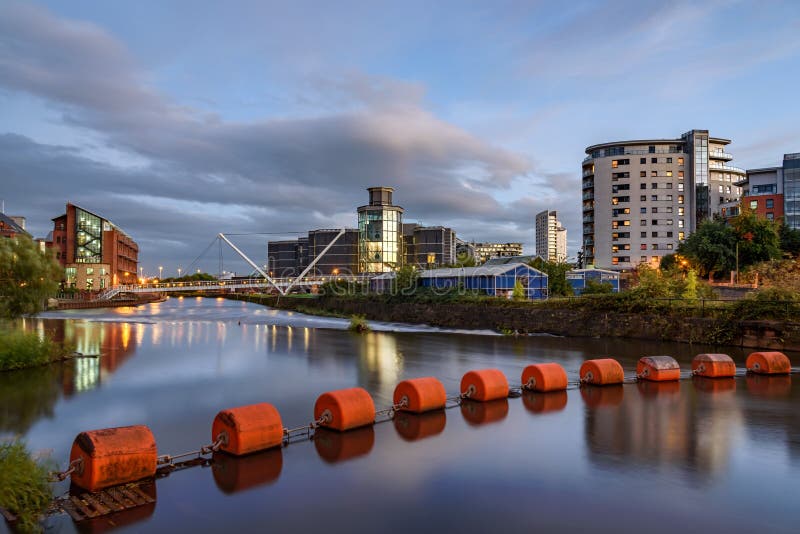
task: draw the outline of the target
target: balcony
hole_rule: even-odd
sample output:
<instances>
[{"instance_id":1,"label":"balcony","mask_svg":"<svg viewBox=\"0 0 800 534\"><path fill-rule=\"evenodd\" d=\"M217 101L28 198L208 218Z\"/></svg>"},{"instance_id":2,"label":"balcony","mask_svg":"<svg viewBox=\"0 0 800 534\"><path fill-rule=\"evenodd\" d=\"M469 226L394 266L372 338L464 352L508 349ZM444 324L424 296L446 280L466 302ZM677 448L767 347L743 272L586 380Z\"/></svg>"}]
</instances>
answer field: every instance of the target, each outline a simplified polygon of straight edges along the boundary
<instances>
[{"instance_id":1,"label":"balcony","mask_svg":"<svg viewBox=\"0 0 800 534\"><path fill-rule=\"evenodd\" d=\"M584 181L582 187L583 189L587 189L594 188L594 182L592 181Z\"/></svg>"},{"instance_id":2,"label":"balcony","mask_svg":"<svg viewBox=\"0 0 800 534\"><path fill-rule=\"evenodd\" d=\"M587 192L583 194L582 199L585 200L592 200L594 199L594 195L593 192Z\"/></svg>"},{"instance_id":3,"label":"balcony","mask_svg":"<svg viewBox=\"0 0 800 534\"><path fill-rule=\"evenodd\" d=\"M710 159L719 160L729 161L733 159L733 155L728 153L722 152L709 152L709 157Z\"/></svg>"},{"instance_id":4,"label":"balcony","mask_svg":"<svg viewBox=\"0 0 800 534\"><path fill-rule=\"evenodd\" d=\"M732 166L717 164L709 164L709 171L724 172L728 172L737 174L746 175L746 171L740 168Z\"/></svg>"},{"instance_id":5,"label":"balcony","mask_svg":"<svg viewBox=\"0 0 800 534\"><path fill-rule=\"evenodd\" d=\"M594 171L591 169L584 169L582 175L584 177L592 176L594 175Z\"/></svg>"},{"instance_id":6,"label":"balcony","mask_svg":"<svg viewBox=\"0 0 800 534\"><path fill-rule=\"evenodd\" d=\"M588 215L590 216L584 216L583 219L583 223L593 223L594 221L594 216L592 215Z\"/></svg>"}]
</instances>

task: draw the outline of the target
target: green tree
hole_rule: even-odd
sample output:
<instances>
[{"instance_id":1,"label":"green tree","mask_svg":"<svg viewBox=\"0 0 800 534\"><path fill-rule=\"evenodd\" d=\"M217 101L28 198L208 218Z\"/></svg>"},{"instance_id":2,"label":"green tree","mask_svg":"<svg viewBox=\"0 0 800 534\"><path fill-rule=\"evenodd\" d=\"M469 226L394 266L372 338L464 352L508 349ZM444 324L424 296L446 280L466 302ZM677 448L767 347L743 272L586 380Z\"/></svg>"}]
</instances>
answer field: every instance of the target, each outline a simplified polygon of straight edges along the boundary
<instances>
[{"instance_id":1,"label":"green tree","mask_svg":"<svg viewBox=\"0 0 800 534\"><path fill-rule=\"evenodd\" d=\"M739 263L740 269L758 262L781 258L781 243L779 235L779 224L758 216L751 210L744 205L740 214L731 221L738 241Z\"/></svg>"},{"instance_id":2,"label":"green tree","mask_svg":"<svg viewBox=\"0 0 800 534\"><path fill-rule=\"evenodd\" d=\"M513 300L526 300L526 292L521 280L516 280L512 295Z\"/></svg>"},{"instance_id":3,"label":"green tree","mask_svg":"<svg viewBox=\"0 0 800 534\"><path fill-rule=\"evenodd\" d=\"M570 264L562 262L554 262L546 261L538 257L528 264L538 270L543 272L548 275L548 291L550 296L570 296L574 294L572 287L566 280L566 273L572 269Z\"/></svg>"},{"instance_id":4,"label":"green tree","mask_svg":"<svg viewBox=\"0 0 800 534\"><path fill-rule=\"evenodd\" d=\"M686 299L696 299L698 294L698 283L696 271L694 269L690 269L686 274L685 285L682 293L682 297Z\"/></svg>"},{"instance_id":5,"label":"green tree","mask_svg":"<svg viewBox=\"0 0 800 534\"><path fill-rule=\"evenodd\" d=\"M15 318L23 315L39 313L47 298L55 295L63 274L62 268L50 254L41 252L37 244L24 235L13 238L0 238L0 318Z\"/></svg>"},{"instance_id":6,"label":"green tree","mask_svg":"<svg viewBox=\"0 0 800 534\"><path fill-rule=\"evenodd\" d=\"M800 230L793 229L784 223L780 225L778 232L780 241L780 246L783 253L793 256L797 256L800 255Z\"/></svg>"},{"instance_id":7,"label":"green tree","mask_svg":"<svg viewBox=\"0 0 800 534\"><path fill-rule=\"evenodd\" d=\"M690 235L678 248L677 253L687 259L700 275L712 279L714 273L730 271L735 267L736 259L735 253L737 236L733 228L718 220L709 220L701 223L695 232Z\"/></svg>"},{"instance_id":8,"label":"green tree","mask_svg":"<svg viewBox=\"0 0 800 534\"><path fill-rule=\"evenodd\" d=\"M584 295L594 295L613 294L613 285L610 283L602 283L597 281L593 279L587 279L583 290L581 294Z\"/></svg>"},{"instance_id":9,"label":"green tree","mask_svg":"<svg viewBox=\"0 0 800 534\"><path fill-rule=\"evenodd\" d=\"M395 289L396 293L406 295L413 294L417 289L419 273L413 266L407 265L401 268L396 272L395 285Z\"/></svg>"},{"instance_id":10,"label":"green tree","mask_svg":"<svg viewBox=\"0 0 800 534\"><path fill-rule=\"evenodd\" d=\"M637 295L646 298L661 298L670 297L672 292L670 279L663 277L661 272L657 269L652 268L646 264L641 264L636 271L636 282L634 287L631 291Z\"/></svg>"}]
</instances>

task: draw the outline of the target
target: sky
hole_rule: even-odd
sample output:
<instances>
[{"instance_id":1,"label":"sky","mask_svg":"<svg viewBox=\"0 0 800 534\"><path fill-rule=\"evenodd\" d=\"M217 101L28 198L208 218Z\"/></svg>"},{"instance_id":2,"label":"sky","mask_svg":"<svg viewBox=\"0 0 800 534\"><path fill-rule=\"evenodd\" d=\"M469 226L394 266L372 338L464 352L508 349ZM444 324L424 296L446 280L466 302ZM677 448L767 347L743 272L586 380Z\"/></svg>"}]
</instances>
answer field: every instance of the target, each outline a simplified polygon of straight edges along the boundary
<instances>
[{"instance_id":1,"label":"sky","mask_svg":"<svg viewBox=\"0 0 800 534\"><path fill-rule=\"evenodd\" d=\"M107 217L138 241L144 274L199 268L216 273L219 255L215 248L194 262L219 233L250 234L231 238L256 260L265 261L267 238L291 238L310 229L356 226L356 207L367 203L367 186L393 186L395 203L405 208L405 221L452 227L462 240L522 242L526 253L534 253L534 217L540 210L556 210L567 229L570 258L578 252L581 235L580 167L587 145L618 140L677 137L690 129L708 129L712 136L732 139L733 166L748 168L779 165L783 154L800 150L800 2L755 1L653 2L643 0L550 2L524 1L381 2L231 1L112 2L104 1L19 2L0 0L0 194L7 215L23 215L33 236L44 237L68 201ZM224 251L225 269L246 270L231 251Z\"/></svg>"}]
</instances>

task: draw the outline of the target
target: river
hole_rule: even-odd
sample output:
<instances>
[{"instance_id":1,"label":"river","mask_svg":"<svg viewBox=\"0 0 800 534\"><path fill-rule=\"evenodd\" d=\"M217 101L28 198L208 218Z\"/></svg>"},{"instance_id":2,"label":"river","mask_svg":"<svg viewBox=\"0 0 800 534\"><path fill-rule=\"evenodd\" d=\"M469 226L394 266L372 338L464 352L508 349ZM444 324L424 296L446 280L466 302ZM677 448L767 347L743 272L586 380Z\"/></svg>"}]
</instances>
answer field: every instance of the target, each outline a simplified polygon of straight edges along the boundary
<instances>
[{"instance_id":1,"label":"river","mask_svg":"<svg viewBox=\"0 0 800 534\"><path fill-rule=\"evenodd\" d=\"M52 517L47 524L60 532L115 529L136 532L220 532L321 529L337 532L491 532L535 529L540 531L647 532L795 532L800 521L800 388L792 377L744 377L722 382L686 380L673 384L637 384L514 398L485 405L467 404L423 417L405 415L350 433L323 432L317 439L240 459L219 456L213 465L174 472L155 482L156 504L77 526L65 515ZM324 391L361 385L371 393L378 409L389 406L395 385L405 378L435 375L452 395L466 370L499 367L515 386L525 365L543 361L559 361L574 380L583 359L612 356L630 373L641 355L671 354L687 369L694 354L721 350L683 344L538 336L513 337L384 324L364 336L347 332L345 320L313 317L224 299L172 298L167 301L134 308L50 312L26 321L27 328L45 330L76 345L80 353L101 355L43 368L0 374L0 436L20 435L32 449L48 451L61 466L66 464L73 438L83 430L137 424L148 424L156 437L160 454L185 452L211 442L211 421L220 409L267 401L279 408L285 427L310 423L316 397ZM731 347L725 351L742 367L747 353ZM789 354L794 365L800 364L800 354ZM56 486L59 494L68 490L67 482Z\"/></svg>"}]
</instances>

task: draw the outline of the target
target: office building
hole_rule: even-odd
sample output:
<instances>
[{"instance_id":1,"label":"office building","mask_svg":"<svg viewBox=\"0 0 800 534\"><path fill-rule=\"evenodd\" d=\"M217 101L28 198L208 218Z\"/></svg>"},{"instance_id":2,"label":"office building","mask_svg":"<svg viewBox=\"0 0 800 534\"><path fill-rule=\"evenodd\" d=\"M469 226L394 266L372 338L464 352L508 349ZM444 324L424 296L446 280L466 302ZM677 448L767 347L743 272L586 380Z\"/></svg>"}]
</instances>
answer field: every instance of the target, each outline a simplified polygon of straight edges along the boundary
<instances>
[{"instance_id":1,"label":"office building","mask_svg":"<svg viewBox=\"0 0 800 534\"><path fill-rule=\"evenodd\" d=\"M455 233L452 229L440 226L428 227L412 223L403 225L403 239L405 264L423 268L431 268L454 264L456 260L456 240Z\"/></svg>"},{"instance_id":2,"label":"office building","mask_svg":"<svg viewBox=\"0 0 800 534\"><path fill-rule=\"evenodd\" d=\"M338 238L330 248L317 262L308 274L315 275L353 274L358 272L358 247L359 233L358 229L345 229L345 234ZM335 229L320 229L308 231L307 254L305 258L305 266L320 254L336 237L341 230Z\"/></svg>"},{"instance_id":3,"label":"office building","mask_svg":"<svg viewBox=\"0 0 800 534\"><path fill-rule=\"evenodd\" d=\"M53 219L54 227L52 234L52 241L47 245L55 251L55 257L65 269L65 278L67 286L83 290L101 290L117 284L137 283L138 246L134 240L109 220L78 206L67 202L66 213Z\"/></svg>"},{"instance_id":4,"label":"office building","mask_svg":"<svg viewBox=\"0 0 800 534\"><path fill-rule=\"evenodd\" d=\"M0 237L12 238L18 235L24 235L30 237L30 234L25 229L25 217L20 217L8 216L0 212Z\"/></svg>"},{"instance_id":5,"label":"office building","mask_svg":"<svg viewBox=\"0 0 800 534\"><path fill-rule=\"evenodd\" d=\"M536 215L535 224L535 239L536 255L552 262L565 262L567 257L567 235L566 230L558 220L556 211L551 211L545 210Z\"/></svg>"},{"instance_id":6,"label":"office building","mask_svg":"<svg viewBox=\"0 0 800 534\"><path fill-rule=\"evenodd\" d=\"M358 271L364 273L377 273L394 271L403 266L403 208L392 204L393 187L369 187L369 204L358 207Z\"/></svg>"},{"instance_id":7,"label":"office building","mask_svg":"<svg viewBox=\"0 0 800 534\"><path fill-rule=\"evenodd\" d=\"M781 220L791 228L800 229L800 153L784 154L782 166L754 169L747 169L746 178L735 185L742 187L742 204L760 216L770 220Z\"/></svg>"},{"instance_id":8,"label":"office building","mask_svg":"<svg viewBox=\"0 0 800 534\"><path fill-rule=\"evenodd\" d=\"M722 208L738 201L741 189L736 185L746 174L744 170L730 165L733 156L724 150L731 140L709 136L708 130L691 130L678 138L623 141L593 145L586 149L587 156L582 165L583 252L585 265L618 270L633 268L642 263L657 266L663 256L674 252L680 242L695 229L700 222L722 214Z\"/></svg>"},{"instance_id":9,"label":"office building","mask_svg":"<svg viewBox=\"0 0 800 534\"><path fill-rule=\"evenodd\" d=\"M469 244L474 252L474 257L477 263L482 264L491 258L517 256L522 256L522 243L515 242L505 243L495 243L484 242L480 243L471 243Z\"/></svg>"}]
</instances>

